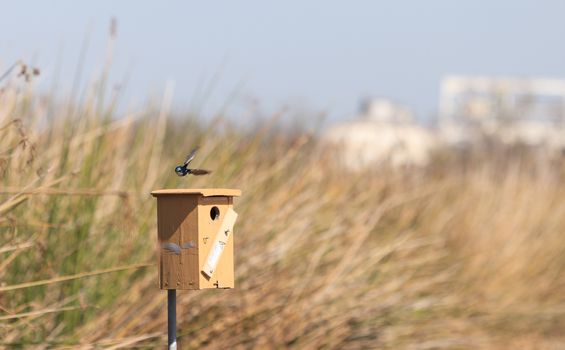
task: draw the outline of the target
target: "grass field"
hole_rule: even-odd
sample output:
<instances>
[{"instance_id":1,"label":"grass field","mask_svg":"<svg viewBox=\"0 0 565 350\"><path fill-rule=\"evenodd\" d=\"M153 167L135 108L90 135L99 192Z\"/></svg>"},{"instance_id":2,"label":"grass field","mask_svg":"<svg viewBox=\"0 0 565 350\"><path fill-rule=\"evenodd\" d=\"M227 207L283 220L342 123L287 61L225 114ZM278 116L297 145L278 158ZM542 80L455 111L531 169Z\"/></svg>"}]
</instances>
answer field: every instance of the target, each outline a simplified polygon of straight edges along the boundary
<instances>
[{"instance_id":1,"label":"grass field","mask_svg":"<svg viewBox=\"0 0 565 350\"><path fill-rule=\"evenodd\" d=\"M162 348L166 341L166 294L158 289L156 262L156 204L149 191L161 188L206 187L240 187L244 195L234 203L240 216L236 227L236 290L184 291L178 292L179 348L224 348L455 349L565 349L565 165L562 160L502 150L459 157L446 151L427 169L377 169L351 174L335 163L335 151L320 146L316 135L268 119L248 128L221 118L205 121L189 115L170 116L166 102L124 116L114 111L115 101L96 88L75 102L58 101L34 92L30 84L17 79L3 80L0 100L0 348L61 348L114 349L123 347ZM194 145L202 146L196 164L215 171L210 177L178 178L172 169Z\"/></svg>"}]
</instances>

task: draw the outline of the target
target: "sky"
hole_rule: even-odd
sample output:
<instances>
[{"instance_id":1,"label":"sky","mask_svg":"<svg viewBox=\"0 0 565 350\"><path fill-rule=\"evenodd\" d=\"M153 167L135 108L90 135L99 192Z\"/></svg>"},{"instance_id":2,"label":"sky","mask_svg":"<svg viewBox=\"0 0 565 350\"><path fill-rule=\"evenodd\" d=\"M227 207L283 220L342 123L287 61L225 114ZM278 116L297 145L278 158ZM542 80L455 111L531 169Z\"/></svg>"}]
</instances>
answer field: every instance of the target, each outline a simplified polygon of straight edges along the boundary
<instances>
[{"instance_id":1,"label":"sky","mask_svg":"<svg viewBox=\"0 0 565 350\"><path fill-rule=\"evenodd\" d=\"M266 113L274 113L285 107L311 112L324 112L333 120L345 120L355 115L361 99L370 96L390 98L411 107L420 120L428 120L436 114L440 79L447 74L472 74L510 76L537 76L565 78L565 0L435 0L353 1L309 0L264 1L254 0L222 1L28 1L2 1L2 19L0 23L0 69L1 73L18 58L42 68L39 89L49 89L55 80L61 96L69 92L75 79L82 46L86 47L82 83L98 75L104 65L110 19L117 19L117 36L114 44L111 77L113 84L123 85L122 106L138 106L151 97L161 96L167 85L174 86L173 101L176 108L192 108L196 105L204 106L203 113L213 114L225 106L237 113L253 105Z\"/></svg>"}]
</instances>

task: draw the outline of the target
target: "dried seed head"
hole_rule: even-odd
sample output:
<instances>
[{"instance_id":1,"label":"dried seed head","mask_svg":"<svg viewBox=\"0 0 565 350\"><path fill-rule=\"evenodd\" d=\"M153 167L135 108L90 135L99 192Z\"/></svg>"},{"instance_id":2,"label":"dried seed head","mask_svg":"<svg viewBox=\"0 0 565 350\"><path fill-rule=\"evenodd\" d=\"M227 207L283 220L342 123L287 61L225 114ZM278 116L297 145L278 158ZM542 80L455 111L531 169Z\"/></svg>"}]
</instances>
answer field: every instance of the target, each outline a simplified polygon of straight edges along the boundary
<instances>
[{"instance_id":1,"label":"dried seed head","mask_svg":"<svg viewBox=\"0 0 565 350\"><path fill-rule=\"evenodd\" d=\"M18 75L18 77L21 76L25 76L27 72L27 68L26 64L22 63L21 63L20 67L20 71Z\"/></svg>"},{"instance_id":2,"label":"dried seed head","mask_svg":"<svg viewBox=\"0 0 565 350\"><path fill-rule=\"evenodd\" d=\"M110 36L112 37L116 37L117 31L117 20L114 16L111 20L110 25Z\"/></svg>"}]
</instances>

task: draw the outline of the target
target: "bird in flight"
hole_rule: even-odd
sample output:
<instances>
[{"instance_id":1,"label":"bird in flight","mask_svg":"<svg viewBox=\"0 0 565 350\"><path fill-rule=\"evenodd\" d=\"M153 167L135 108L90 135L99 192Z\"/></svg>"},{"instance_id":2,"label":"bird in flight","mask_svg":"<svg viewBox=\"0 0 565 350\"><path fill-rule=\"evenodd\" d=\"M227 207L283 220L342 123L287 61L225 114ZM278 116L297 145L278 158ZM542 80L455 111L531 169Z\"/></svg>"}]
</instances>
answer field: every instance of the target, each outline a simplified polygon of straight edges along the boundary
<instances>
[{"instance_id":1,"label":"bird in flight","mask_svg":"<svg viewBox=\"0 0 565 350\"><path fill-rule=\"evenodd\" d=\"M199 149L197 147L190 152L185 161L183 165L180 165L175 168L175 173L179 176L185 176L190 174L198 176L201 175L206 175L211 173L211 171L202 169L192 169L188 168L188 167L190 163L195 157L196 153Z\"/></svg>"}]
</instances>

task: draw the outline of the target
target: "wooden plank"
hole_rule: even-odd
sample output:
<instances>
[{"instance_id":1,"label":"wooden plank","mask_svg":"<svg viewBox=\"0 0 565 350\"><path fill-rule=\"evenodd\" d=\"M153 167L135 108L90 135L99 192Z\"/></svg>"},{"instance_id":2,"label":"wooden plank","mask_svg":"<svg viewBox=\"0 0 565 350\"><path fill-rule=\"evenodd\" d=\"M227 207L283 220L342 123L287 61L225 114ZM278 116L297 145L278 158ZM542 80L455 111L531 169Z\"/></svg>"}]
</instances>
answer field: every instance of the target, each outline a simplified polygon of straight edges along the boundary
<instances>
[{"instance_id":1,"label":"wooden plank","mask_svg":"<svg viewBox=\"0 0 565 350\"><path fill-rule=\"evenodd\" d=\"M183 195L192 194L196 194L201 195L205 197L216 196L236 196L236 197L241 195L241 190L237 189L212 188L211 188L205 189L165 189L152 191L151 194L156 197L167 195L172 195L185 194Z\"/></svg>"},{"instance_id":2,"label":"wooden plank","mask_svg":"<svg viewBox=\"0 0 565 350\"><path fill-rule=\"evenodd\" d=\"M194 255L198 256L198 227L197 196L175 195L174 196L158 197L158 231L160 271L160 277L159 281L161 289L197 289L198 274L196 272L195 259L189 255Z\"/></svg>"},{"instance_id":3,"label":"wooden plank","mask_svg":"<svg viewBox=\"0 0 565 350\"><path fill-rule=\"evenodd\" d=\"M223 218L220 228L215 235L214 241L211 247L210 252L207 257L202 272L209 277L213 277L215 271L229 240L232 235L233 227L237 218L237 213L229 206L227 211Z\"/></svg>"},{"instance_id":4,"label":"wooden plank","mask_svg":"<svg viewBox=\"0 0 565 350\"><path fill-rule=\"evenodd\" d=\"M198 208L198 222L200 246L199 255L199 283L200 289L209 288L234 288L233 257L233 231L222 253L212 277L210 277L201 272L203 270L212 247L217 233L220 229L224 218L231 206L229 197L212 197L208 198L200 198ZM209 213L213 207L217 207L219 211L220 215L217 220L213 220Z\"/></svg>"}]
</instances>

